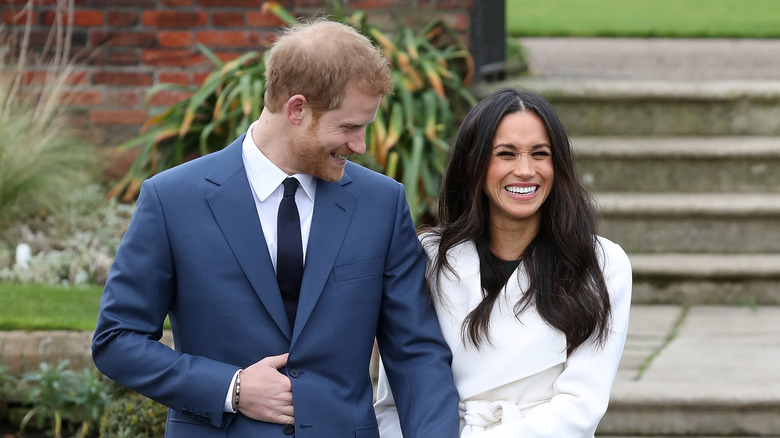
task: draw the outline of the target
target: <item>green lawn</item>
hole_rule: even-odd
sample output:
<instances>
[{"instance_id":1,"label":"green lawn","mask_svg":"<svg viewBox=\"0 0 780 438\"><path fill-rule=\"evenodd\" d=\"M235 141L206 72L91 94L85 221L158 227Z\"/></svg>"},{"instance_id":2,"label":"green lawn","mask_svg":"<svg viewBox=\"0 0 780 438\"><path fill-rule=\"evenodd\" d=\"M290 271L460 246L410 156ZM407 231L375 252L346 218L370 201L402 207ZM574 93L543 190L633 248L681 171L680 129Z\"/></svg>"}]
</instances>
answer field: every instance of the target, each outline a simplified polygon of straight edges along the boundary
<instances>
[{"instance_id":1,"label":"green lawn","mask_svg":"<svg viewBox=\"0 0 780 438\"><path fill-rule=\"evenodd\" d=\"M71 287L51 286L32 284L0 283L0 330L17 329L33 330L38 329L55 329L94 330L98 312L102 288L98 286L80 287Z\"/></svg>"},{"instance_id":2,"label":"green lawn","mask_svg":"<svg viewBox=\"0 0 780 438\"><path fill-rule=\"evenodd\" d=\"M776 0L543 0L506 0L507 32L509 36L562 36L679 37L780 38L780 1Z\"/></svg>"},{"instance_id":3,"label":"green lawn","mask_svg":"<svg viewBox=\"0 0 780 438\"><path fill-rule=\"evenodd\" d=\"M4 283L0 282L0 330L81 330L94 331L96 323L103 286L70 287L34 284ZM166 318L164 325L165 329L170 330L170 321Z\"/></svg>"}]
</instances>

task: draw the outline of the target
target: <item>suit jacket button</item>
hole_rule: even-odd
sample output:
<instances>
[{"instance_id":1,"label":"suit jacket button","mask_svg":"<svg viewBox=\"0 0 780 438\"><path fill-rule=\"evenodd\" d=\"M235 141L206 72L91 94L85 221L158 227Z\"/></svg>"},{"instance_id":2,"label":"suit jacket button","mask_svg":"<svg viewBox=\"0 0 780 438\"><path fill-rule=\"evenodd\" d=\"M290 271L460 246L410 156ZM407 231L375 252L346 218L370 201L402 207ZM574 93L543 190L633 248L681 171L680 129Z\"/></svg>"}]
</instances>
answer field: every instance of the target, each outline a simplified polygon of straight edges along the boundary
<instances>
[{"instance_id":1,"label":"suit jacket button","mask_svg":"<svg viewBox=\"0 0 780 438\"><path fill-rule=\"evenodd\" d=\"M293 425L288 424L283 427L283 433L286 435L293 435L294 431L294 425Z\"/></svg>"},{"instance_id":2,"label":"suit jacket button","mask_svg":"<svg viewBox=\"0 0 780 438\"><path fill-rule=\"evenodd\" d=\"M289 370L289 375L294 378L295 378L299 377L300 373L297 369L294 368Z\"/></svg>"}]
</instances>

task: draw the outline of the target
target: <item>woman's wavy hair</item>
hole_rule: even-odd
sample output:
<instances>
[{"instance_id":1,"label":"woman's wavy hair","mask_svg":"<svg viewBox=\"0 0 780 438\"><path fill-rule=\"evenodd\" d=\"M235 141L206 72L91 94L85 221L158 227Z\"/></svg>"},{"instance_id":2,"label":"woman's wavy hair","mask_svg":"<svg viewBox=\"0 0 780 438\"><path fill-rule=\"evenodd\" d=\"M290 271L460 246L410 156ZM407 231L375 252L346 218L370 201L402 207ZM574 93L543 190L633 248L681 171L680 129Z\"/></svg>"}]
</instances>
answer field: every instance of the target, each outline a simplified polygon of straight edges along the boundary
<instances>
[{"instance_id":1,"label":"woman's wavy hair","mask_svg":"<svg viewBox=\"0 0 780 438\"><path fill-rule=\"evenodd\" d=\"M566 335L568 354L593 336L600 346L606 337L611 310L609 297L597 254L595 203L577 178L571 144L562 124L550 103L537 94L522 89L506 88L497 91L481 101L470 111L461 125L443 177L439 202L439 224L431 230L439 244L438 253L432 262L431 278L438 278L446 268L457 276L446 257L449 250L460 243L471 241L475 243L479 257L484 299L467 317L462 326L464 342L468 339L477 349L484 342L490 343L489 320L492 309L509 275L503 263L491 257L489 245L489 222L488 201L483 189L496 131L503 117L509 114L526 111L537 115L544 125L551 143L554 177L553 187L541 208L541 219L538 233L525 250L521 260L530 278L530 288L515 305L514 310L517 317L530 306L534 306L545 321ZM432 299L445 300L446 291L429 288Z\"/></svg>"}]
</instances>

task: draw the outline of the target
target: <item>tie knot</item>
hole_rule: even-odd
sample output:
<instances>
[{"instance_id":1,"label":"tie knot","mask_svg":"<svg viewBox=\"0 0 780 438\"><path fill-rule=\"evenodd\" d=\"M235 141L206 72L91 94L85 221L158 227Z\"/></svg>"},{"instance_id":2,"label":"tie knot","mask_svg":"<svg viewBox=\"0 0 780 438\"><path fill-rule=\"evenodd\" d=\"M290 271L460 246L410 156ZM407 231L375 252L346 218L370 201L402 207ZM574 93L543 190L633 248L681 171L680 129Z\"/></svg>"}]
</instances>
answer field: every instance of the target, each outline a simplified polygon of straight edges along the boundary
<instances>
[{"instance_id":1,"label":"tie knot","mask_svg":"<svg viewBox=\"0 0 780 438\"><path fill-rule=\"evenodd\" d=\"M283 181L284 191L283 196L286 197L294 196L299 185L299 181L293 177L288 177Z\"/></svg>"}]
</instances>

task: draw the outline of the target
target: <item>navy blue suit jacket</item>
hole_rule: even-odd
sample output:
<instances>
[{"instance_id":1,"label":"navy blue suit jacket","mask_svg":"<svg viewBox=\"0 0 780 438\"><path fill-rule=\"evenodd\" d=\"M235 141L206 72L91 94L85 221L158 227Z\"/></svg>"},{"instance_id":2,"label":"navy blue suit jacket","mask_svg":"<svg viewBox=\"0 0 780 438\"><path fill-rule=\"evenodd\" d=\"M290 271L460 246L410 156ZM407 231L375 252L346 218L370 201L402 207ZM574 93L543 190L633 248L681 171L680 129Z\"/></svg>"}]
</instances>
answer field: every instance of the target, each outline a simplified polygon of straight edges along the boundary
<instances>
[{"instance_id":1,"label":"navy blue suit jacket","mask_svg":"<svg viewBox=\"0 0 780 438\"><path fill-rule=\"evenodd\" d=\"M234 372L268 356L290 352L285 372L291 378L295 416L295 436L317 438L378 437L369 372L370 354L376 337L407 437L456 437L458 429L457 392L451 379L450 353L424 292L424 256L413 227L402 186L393 180L349 162L342 179L335 184L317 180L317 192L295 327L290 329L241 157L243 136L224 149L161 173L144 182L131 224L117 252L104 292L92 348L95 364L108 377L170 407L166 437L283 437L283 426L251 420L241 414L223 413L223 405ZM175 350L159 342L166 315L170 315Z\"/></svg>"}]
</instances>

